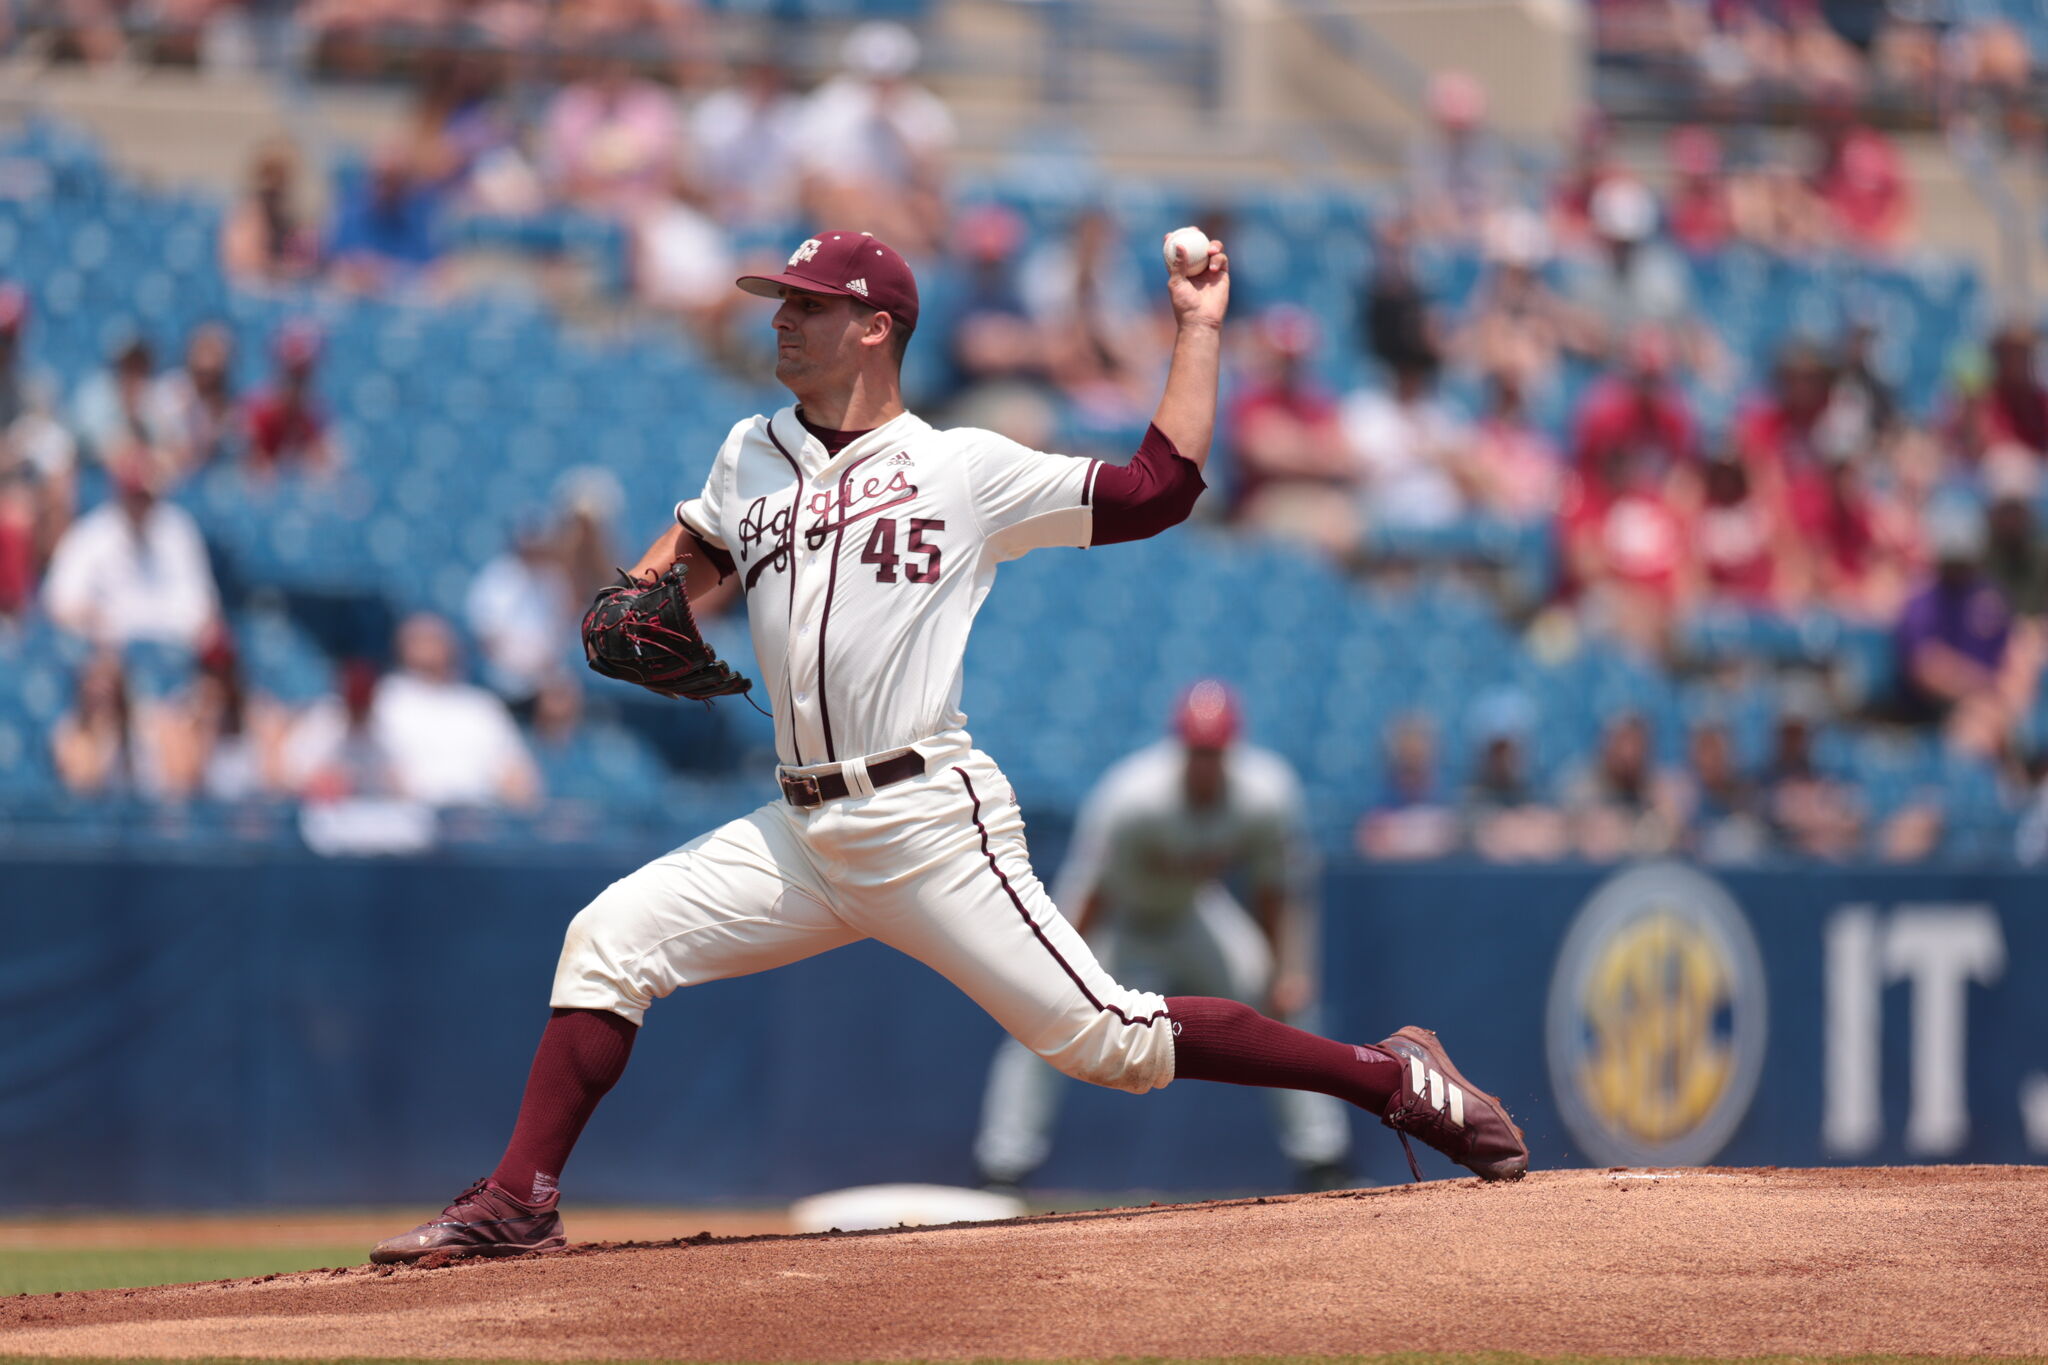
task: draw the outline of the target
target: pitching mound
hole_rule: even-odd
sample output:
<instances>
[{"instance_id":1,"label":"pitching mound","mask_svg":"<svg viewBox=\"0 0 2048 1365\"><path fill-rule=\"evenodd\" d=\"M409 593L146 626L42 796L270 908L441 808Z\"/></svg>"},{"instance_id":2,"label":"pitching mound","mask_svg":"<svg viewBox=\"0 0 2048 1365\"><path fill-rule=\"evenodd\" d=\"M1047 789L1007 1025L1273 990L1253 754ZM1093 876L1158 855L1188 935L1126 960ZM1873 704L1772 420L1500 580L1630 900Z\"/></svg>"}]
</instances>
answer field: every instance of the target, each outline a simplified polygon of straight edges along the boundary
<instances>
[{"instance_id":1,"label":"pitching mound","mask_svg":"<svg viewBox=\"0 0 2048 1365\"><path fill-rule=\"evenodd\" d=\"M2048 1169L1967 1167L1805 1171L1548 1172L1504 1188L1467 1181L1263 1201L1160 1207L915 1231L585 1246L548 1256L382 1272L361 1268L217 1284L16 1299L0 1304L0 1350L20 1354L161 1356L830 1359L1149 1356L1496 1350L1536 1353L1747 1355L1873 1353L2048 1355Z\"/></svg>"}]
</instances>

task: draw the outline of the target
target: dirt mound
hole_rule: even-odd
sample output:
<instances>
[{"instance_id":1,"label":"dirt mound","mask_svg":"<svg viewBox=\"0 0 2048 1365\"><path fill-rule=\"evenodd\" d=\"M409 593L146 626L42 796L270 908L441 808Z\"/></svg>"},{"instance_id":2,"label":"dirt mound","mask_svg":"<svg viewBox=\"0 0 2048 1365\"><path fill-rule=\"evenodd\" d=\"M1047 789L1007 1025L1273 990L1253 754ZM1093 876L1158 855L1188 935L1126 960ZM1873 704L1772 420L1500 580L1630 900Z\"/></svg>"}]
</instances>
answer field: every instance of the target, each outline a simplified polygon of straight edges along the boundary
<instances>
[{"instance_id":1,"label":"dirt mound","mask_svg":"<svg viewBox=\"0 0 2048 1365\"><path fill-rule=\"evenodd\" d=\"M1910 1353L2048 1355L2048 1169L1960 1167L1813 1171L1547 1172L1510 1187L1467 1181L1262 1201L1161 1207L916 1231L585 1246L554 1255L381 1273L365 1268L216 1284L15 1299L0 1303L0 1352L55 1355L792 1359L1145 1356L1480 1350L1614 1354Z\"/></svg>"}]
</instances>

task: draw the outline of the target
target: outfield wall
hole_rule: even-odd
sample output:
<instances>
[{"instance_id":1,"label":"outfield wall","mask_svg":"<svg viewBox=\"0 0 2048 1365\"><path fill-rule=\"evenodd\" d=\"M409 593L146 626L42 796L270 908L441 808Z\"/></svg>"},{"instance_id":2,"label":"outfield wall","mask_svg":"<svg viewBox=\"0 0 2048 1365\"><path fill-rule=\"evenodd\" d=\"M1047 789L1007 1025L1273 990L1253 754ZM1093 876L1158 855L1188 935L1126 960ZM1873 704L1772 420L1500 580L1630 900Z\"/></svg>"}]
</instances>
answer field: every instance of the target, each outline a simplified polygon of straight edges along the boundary
<instances>
[{"instance_id":1,"label":"outfield wall","mask_svg":"<svg viewBox=\"0 0 2048 1365\"><path fill-rule=\"evenodd\" d=\"M1645 870L1337 869L1325 880L1327 1023L1338 1036L1368 1040L1410 1021L1438 1027L1474 1080L1499 1087L1526 1125L1537 1164L2040 1161L2048 1144L2048 879L2020 874L1888 871L1702 874L1668 866ZM543 1008L561 924L619 868L589 859L325 861L281 852L234 863L109 857L0 861L0 1161L0 1208L288 1206L438 1200L491 1166L508 1128ZM695 989L656 1006L629 1073L593 1123L567 1181L579 1197L606 1202L767 1201L870 1180L972 1181L968 1148L996 1028L940 978L867 943L774 974ZM1289 1178L1255 1093L1189 1083L1143 1099L1071 1086L1046 1187L1210 1191L1285 1189ZM1361 1175L1390 1181L1406 1174L1394 1140L1367 1119L1357 1126Z\"/></svg>"}]
</instances>

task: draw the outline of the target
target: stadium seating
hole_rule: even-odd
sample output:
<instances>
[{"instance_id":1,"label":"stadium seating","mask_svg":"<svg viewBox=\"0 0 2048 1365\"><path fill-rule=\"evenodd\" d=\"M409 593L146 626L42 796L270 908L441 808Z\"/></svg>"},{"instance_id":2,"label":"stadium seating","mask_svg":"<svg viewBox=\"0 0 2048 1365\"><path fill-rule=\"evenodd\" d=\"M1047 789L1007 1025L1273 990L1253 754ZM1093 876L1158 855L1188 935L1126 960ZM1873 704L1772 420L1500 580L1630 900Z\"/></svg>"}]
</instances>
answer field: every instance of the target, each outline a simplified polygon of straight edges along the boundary
<instances>
[{"instance_id":1,"label":"stadium seating","mask_svg":"<svg viewBox=\"0 0 2048 1365\"><path fill-rule=\"evenodd\" d=\"M37 122L0 149L0 278L22 281L34 297L29 356L72 387L102 364L111 339L134 326L171 356L194 323L224 319L239 341L237 382L245 391L265 381L271 337L285 320L311 316L327 337L319 384L348 454L339 476L254 483L235 469L214 469L178 491L208 536L252 685L293 704L330 691L335 656L380 651L393 618L419 607L457 616L471 575L579 464L609 469L627 496L620 538L637 543L654 513L694 487L731 420L780 401L714 370L672 333L575 331L531 301L494 297L443 305L233 290L216 267L218 203L139 189L108 169L89 142L60 125ZM1108 761L1159 732L1174 693L1196 675L1222 675L1244 690L1255 734L1302 769L1320 839L1338 849L1378 791L1387 721L1418 710L1438 725L1442 790L1456 792L1475 758L1467 721L1483 697L1514 688L1536 708L1533 762L1554 782L1586 757L1603 722L1625 708L1650 718L1664 759L1680 758L1686 722L1711 709L1731 720L1746 759L1758 759L1774 701L1765 691L1731 701L1594 643L1552 660L1526 649L1489 598L1452 577L1425 574L1407 588L1357 584L1297 551L1198 528L1141 544L1033 557L1004 571L969 656L966 701L978 739L1005 763L1029 809L1065 815ZM1987 305L1973 273L1948 263L1799 262L1734 250L1697 264L1701 294L1733 357L1756 359L1793 334L1832 335L1847 314L1878 320L1883 360L1916 410L1934 403L1952 342L1979 327ZM1372 195L1330 186L1238 203L1238 268L1261 300L1298 299L1317 311L1333 343L1321 359L1328 382L1353 385L1368 376L1346 288L1368 266ZM590 741L544 758L551 791L588 812L582 832L673 830L739 810L764 794L762 774L674 776L616 696L596 687ZM0 802L81 811L57 795L43 737L66 702L78 649L32 618L20 631L0 630ZM1950 794L1957 856L2009 849L2010 812L1990 772L1943 759L1929 740L1893 736L1836 743L1826 759L1865 784L1873 811L1891 811L1933 784ZM1855 686L1874 697L1889 684L1887 637L1821 615L1795 622L1714 613L1692 623L1687 648L1702 663L1732 655L1797 665L1847 658ZM1386 553L1423 561L1491 559L1538 597L1553 576L1548 533L1476 523L1388 542ZM1023 176L969 187L968 199L1002 200L1048 231L1072 211L1076 187ZM1432 249L1422 263L1435 296L1455 309L1482 273L1471 255ZM137 689L158 696L179 686L191 662L162 651L134 651L130 661ZM1146 226L1194 211L1169 191L1124 187L1111 203ZM716 753L760 753L761 724L737 707ZM1757 374L1699 398L1718 421ZM122 818L106 806L71 831L81 838ZM520 822L479 820L476 837L510 837ZM750 668L743 634L726 624L720 638ZM526 229L470 226L471 242Z\"/></svg>"}]
</instances>

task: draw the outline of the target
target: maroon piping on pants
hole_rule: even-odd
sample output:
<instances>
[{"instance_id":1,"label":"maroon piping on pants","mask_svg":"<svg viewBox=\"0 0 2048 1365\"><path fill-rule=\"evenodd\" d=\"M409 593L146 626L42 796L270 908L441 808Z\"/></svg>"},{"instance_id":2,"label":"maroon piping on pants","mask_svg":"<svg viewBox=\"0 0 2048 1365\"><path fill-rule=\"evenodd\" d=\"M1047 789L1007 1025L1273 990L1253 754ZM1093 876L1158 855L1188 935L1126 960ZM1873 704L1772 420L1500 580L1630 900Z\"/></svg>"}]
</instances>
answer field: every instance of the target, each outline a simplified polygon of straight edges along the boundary
<instances>
[{"instance_id":1,"label":"maroon piping on pants","mask_svg":"<svg viewBox=\"0 0 2048 1365\"><path fill-rule=\"evenodd\" d=\"M953 770L960 775L973 806L972 820L979 834L982 850L992 870L1015 908L1042 946L1047 950L1096 1011L1111 1013L1123 1024L1149 1027L1157 1020L1166 1016L1169 1011L1162 1009L1145 1018L1133 1019L1115 1005L1106 1004L1098 998L1034 920L998 864L991 849L988 833L981 819L979 799L965 770L955 765Z\"/></svg>"},{"instance_id":2,"label":"maroon piping on pants","mask_svg":"<svg viewBox=\"0 0 2048 1365\"><path fill-rule=\"evenodd\" d=\"M777 450L789 464L796 479L791 508L788 535L789 610L785 638L785 691L788 696L791 721L790 734L795 767L804 765L800 742L798 721L793 693L793 671L788 664L794 630L794 600L796 588L797 568L795 549L796 530L805 487L805 477L799 464L783 445L775 432L771 417L765 424L768 436Z\"/></svg>"}]
</instances>

